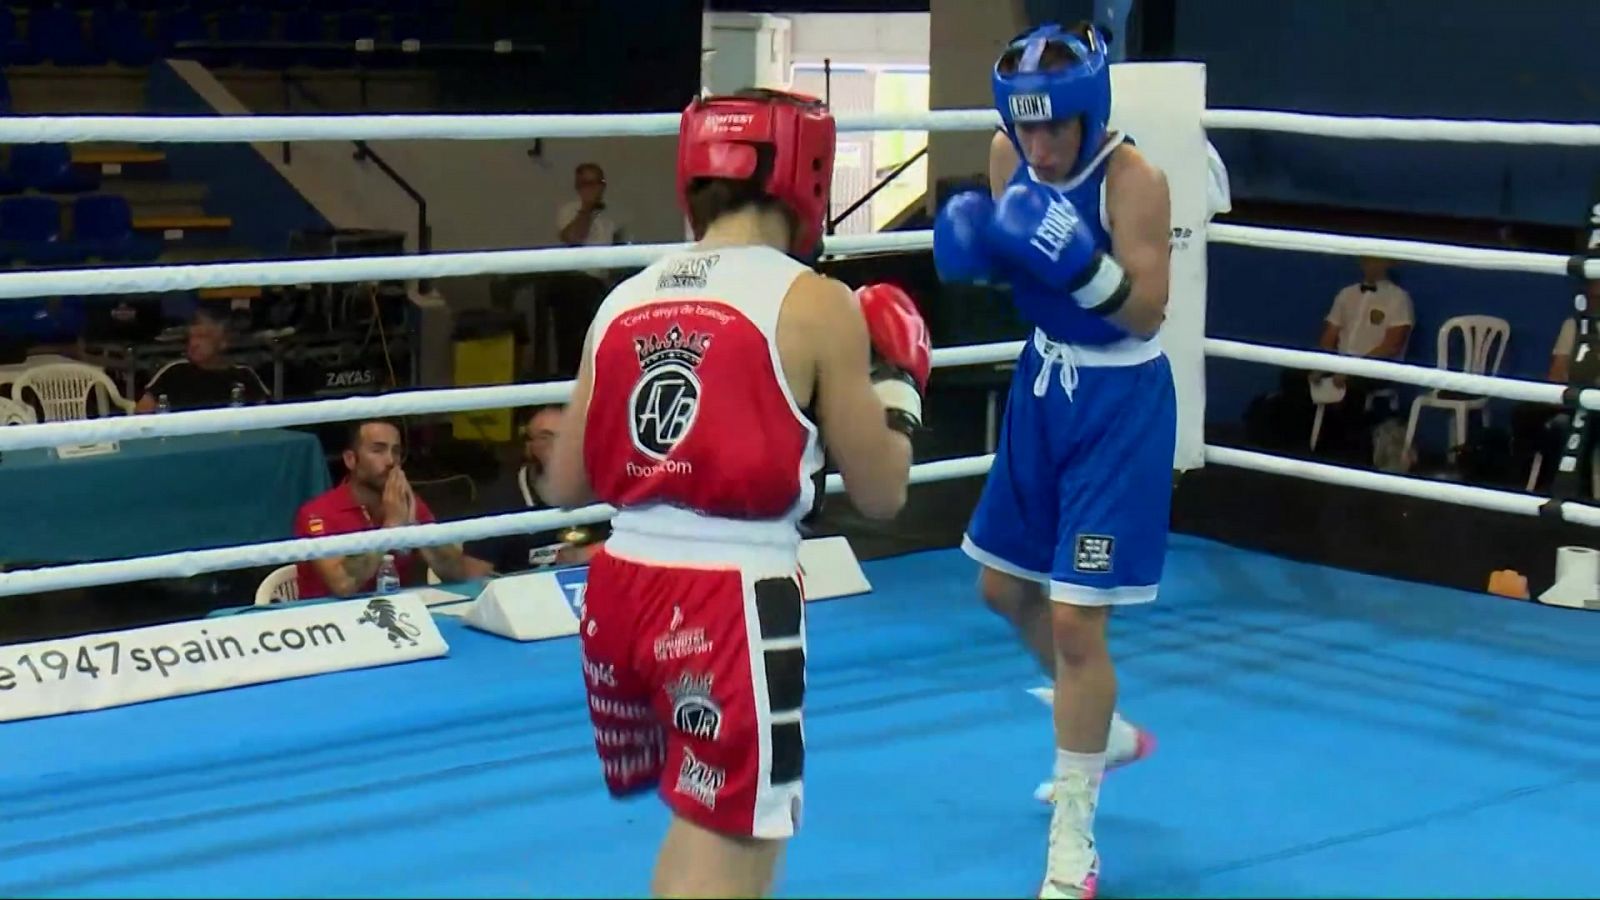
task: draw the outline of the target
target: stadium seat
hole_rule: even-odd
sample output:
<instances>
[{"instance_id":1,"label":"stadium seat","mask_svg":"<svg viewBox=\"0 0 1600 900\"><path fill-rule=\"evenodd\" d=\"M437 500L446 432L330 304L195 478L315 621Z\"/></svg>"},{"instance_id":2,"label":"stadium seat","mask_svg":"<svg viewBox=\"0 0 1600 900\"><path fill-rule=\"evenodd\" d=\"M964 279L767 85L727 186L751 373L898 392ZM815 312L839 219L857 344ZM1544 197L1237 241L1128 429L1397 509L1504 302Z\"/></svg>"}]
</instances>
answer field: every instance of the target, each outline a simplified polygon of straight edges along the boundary
<instances>
[{"instance_id":1,"label":"stadium seat","mask_svg":"<svg viewBox=\"0 0 1600 900\"><path fill-rule=\"evenodd\" d=\"M146 33L143 16L136 11L126 8L96 9L92 16L92 29L94 44L99 52L118 64L126 66L145 66L155 61L158 54L157 44Z\"/></svg>"},{"instance_id":2,"label":"stadium seat","mask_svg":"<svg viewBox=\"0 0 1600 900\"><path fill-rule=\"evenodd\" d=\"M325 16L318 7L314 6L309 8L285 13L282 19L282 40L291 43L319 43L328 40ZM313 63L318 55L325 55L326 51L298 50L292 52L285 61L290 64L299 63Z\"/></svg>"},{"instance_id":3,"label":"stadium seat","mask_svg":"<svg viewBox=\"0 0 1600 900\"><path fill-rule=\"evenodd\" d=\"M158 257L162 249L162 240L157 236L137 234L134 229L131 207L125 197L113 194L95 194L77 197L73 206L73 237L85 258L112 261L151 261Z\"/></svg>"},{"instance_id":4,"label":"stadium seat","mask_svg":"<svg viewBox=\"0 0 1600 900\"><path fill-rule=\"evenodd\" d=\"M210 32L204 16L192 6L186 5L166 10L158 15L157 42L160 52L187 59L199 59L211 55L198 51L176 49L177 45L184 42L203 41L210 39Z\"/></svg>"},{"instance_id":5,"label":"stadium seat","mask_svg":"<svg viewBox=\"0 0 1600 900\"><path fill-rule=\"evenodd\" d=\"M449 29L448 22L442 19L425 17L421 15L396 15L392 21L391 32L393 41L417 40L424 43L443 42L449 40Z\"/></svg>"},{"instance_id":6,"label":"stadium seat","mask_svg":"<svg viewBox=\"0 0 1600 900\"><path fill-rule=\"evenodd\" d=\"M272 38L272 17L267 11L254 7L243 7L222 12L218 19L218 36L221 41L234 42L266 42ZM229 62L239 65L270 68L275 60L273 54L259 51L230 49L223 51Z\"/></svg>"},{"instance_id":7,"label":"stadium seat","mask_svg":"<svg viewBox=\"0 0 1600 900\"><path fill-rule=\"evenodd\" d=\"M58 4L31 12L28 28L28 41L38 59L62 66L89 66L105 64L106 58L86 38L83 22L75 11Z\"/></svg>"},{"instance_id":8,"label":"stadium seat","mask_svg":"<svg viewBox=\"0 0 1600 900\"><path fill-rule=\"evenodd\" d=\"M65 144L19 144L12 147L8 174L22 186L53 193L76 193L97 189L100 181L99 170L79 168L73 165L70 148Z\"/></svg>"},{"instance_id":9,"label":"stadium seat","mask_svg":"<svg viewBox=\"0 0 1600 900\"><path fill-rule=\"evenodd\" d=\"M28 42L18 37L16 16L9 6L0 6L0 65L32 65L38 62L34 49Z\"/></svg>"},{"instance_id":10,"label":"stadium seat","mask_svg":"<svg viewBox=\"0 0 1600 900\"><path fill-rule=\"evenodd\" d=\"M80 261L83 255L74 243L61 240L61 208L57 201L50 197L36 194L0 199L0 258L38 264L56 264Z\"/></svg>"}]
</instances>

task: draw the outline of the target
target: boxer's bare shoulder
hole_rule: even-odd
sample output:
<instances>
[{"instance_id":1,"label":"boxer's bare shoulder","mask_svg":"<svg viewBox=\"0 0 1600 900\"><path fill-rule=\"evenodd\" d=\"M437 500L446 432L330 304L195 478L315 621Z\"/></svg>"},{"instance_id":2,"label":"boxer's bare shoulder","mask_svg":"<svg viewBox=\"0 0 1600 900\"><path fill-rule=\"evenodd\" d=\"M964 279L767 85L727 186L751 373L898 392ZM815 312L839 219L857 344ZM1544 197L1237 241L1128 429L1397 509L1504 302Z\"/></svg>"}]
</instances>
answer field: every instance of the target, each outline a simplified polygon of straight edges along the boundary
<instances>
[{"instance_id":1,"label":"boxer's bare shoulder","mask_svg":"<svg viewBox=\"0 0 1600 900\"><path fill-rule=\"evenodd\" d=\"M1008 135L1004 130L996 130L990 144L988 170L991 194L997 200L1004 192L1021 161L1020 157L1015 146Z\"/></svg>"},{"instance_id":2,"label":"boxer's bare shoulder","mask_svg":"<svg viewBox=\"0 0 1600 900\"><path fill-rule=\"evenodd\" d=\"M819 273L804 273L794 280L780 312L777 341L785 375L797 405L810 410L845 482L847 493L858 510L869 516L897 510L904 500L904 480L890 476L897 456L893 441L905 441L884 428L885 408L874 388L871 372L873 349L867 325L855 293L847 285Z\"/></svg>"},{"instance_id":3,"label":"boxer's bare shoulder","mask_svg":"<svg viewBox=\"0 0 1600 900\"><path fill-rule=\"evenodd\" d=\"M853 323L860 329L865 341L865 331L851 290L841 282L815 272L806 272L796 277L785 296L780 312L777 331L777 341L784 373L797 404L803 408L811 405L822 359L826 356L830 336L849 329Z\"/></svg>"}]
</instances>

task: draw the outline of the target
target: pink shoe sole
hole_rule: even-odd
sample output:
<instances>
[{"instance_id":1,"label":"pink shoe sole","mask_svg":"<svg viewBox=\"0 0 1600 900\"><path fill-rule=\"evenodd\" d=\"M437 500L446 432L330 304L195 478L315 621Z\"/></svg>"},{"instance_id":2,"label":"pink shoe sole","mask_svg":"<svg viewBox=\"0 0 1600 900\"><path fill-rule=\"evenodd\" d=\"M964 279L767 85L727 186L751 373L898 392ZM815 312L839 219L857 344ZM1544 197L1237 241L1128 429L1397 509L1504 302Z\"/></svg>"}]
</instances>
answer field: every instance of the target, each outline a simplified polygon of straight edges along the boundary
<instances>
[{"instance_id":1,"label":"pink shoe sole","mask_svg":"<svg viewBox=\"0 0 1600 900\"><path fill-rule=\"evenodd\" d=\"M1148 730L1135 726L1138 733L1136 738L1135 751L1132 755L1107 766L1107 774L1121 768L1145 759L1153 753L1156 747L1156 740ZM1053 800L1053 782L1047 781L1040 784L1035 792L1035 799L1048 806Z\"/></svg>"},{"instance_id":2,"label":"pink shoe sole","mask_svg":"<svg viewBox=\"0 0 1600 900\"><path fill-rule=\"evenodd\" d=\"M1156 741L1152 733L1145 729L1134 726L1137 732L1135 751L1131 756L1120 761L1113 765L1108 767L1108 771L1113 771L1118 768L1143 760L1154 752L1156 745Z\"/></svg>"}]
</instances>

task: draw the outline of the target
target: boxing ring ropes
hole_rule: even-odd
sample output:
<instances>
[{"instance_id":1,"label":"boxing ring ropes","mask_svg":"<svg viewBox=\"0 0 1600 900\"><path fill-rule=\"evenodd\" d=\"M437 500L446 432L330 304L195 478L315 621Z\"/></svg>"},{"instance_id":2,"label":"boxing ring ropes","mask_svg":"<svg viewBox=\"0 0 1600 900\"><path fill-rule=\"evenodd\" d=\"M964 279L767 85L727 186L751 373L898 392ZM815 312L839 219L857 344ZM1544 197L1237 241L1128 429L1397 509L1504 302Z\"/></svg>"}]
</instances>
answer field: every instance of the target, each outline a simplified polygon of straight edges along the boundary
<instances>
[{"instance_id":1,"label":"boxing ring ropes","mask_svg":"<svg viewBox=\"0 0 1600 900\"><path fill-rule=\"evenodd\" d=\"M8 117L0 120L0 144L97 141L199 143L403 139L505 140L673 135L680 115L667 114L157 117ZM397 256L0 273L0 301L48 296L155 292L229 286L414 279L639 267L687 245L675 244L437 253ZM578 509L505 514L433 524L0 573L0 597L289 563L315 558L454 543L606 520L614 510L598 503ZM0 427L0 451L347 421L362 417L435 414L564 402L573 390L570 382L403 391L382 396ZM1213 109L1201 114L1204 129L1276 131L1336 138L1584 146L1600 146L1600 125L1326 116L1273 111ZM1215 223L1207 224L1207 242L1336 255L1373 255L1428 264L1555 275L1600 278L1600 261L1558 255ZM1517 401L1600 410L1600 391L1218 339L1205 338L1204 355L1284 367L1360 376ZM1529 516L1548 514L1549 498L1328 465L1238 449L1205 445L1205 462ZM999 123L992 108L892 115L838 115L838 130L988 131ZM830 237L823 247L827 256L930 249L932 231ZM966 366L1014 360L1024 341L935 349L934 367ZM986 474L992 454L915 464L912 484ZM1568 522L1600 526L1600 508L1564 502L1555 507ZM827 478L828 493L843 492L839 474Z\"/></svg>"}]
</instances>

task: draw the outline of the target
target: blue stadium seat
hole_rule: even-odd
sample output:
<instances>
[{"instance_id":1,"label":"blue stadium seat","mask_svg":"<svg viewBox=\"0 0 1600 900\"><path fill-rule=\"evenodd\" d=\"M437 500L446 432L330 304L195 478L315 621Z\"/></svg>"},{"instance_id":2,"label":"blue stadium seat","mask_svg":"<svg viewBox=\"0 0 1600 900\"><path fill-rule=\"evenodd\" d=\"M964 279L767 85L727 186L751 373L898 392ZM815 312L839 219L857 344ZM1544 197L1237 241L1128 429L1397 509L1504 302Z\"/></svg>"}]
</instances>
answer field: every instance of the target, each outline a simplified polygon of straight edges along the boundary
<instances>
[{"instance_id":1,"label":"blue stadium seat","mask_svg":"<svg viewBox=\"0 0 1600 900\"><path fill-rule=\"evenodd\" d=\"M338 36L330 27L326 12L320 3L302 11L285 14L283 21L283 40L302 43L323 43L335 40ZM297 51L294 57L294 62L321 67L339 67L349 64L350 50L320 49Z\"/></svg>"},{"instance_id":2,"label":"blue stadium seat","mask_svg":"<svg viewBox=\"0 0 1600 900\"><path fill-rule=\"evenodd\" d=\"M205 55L199 51L176 50L176 44L187 41L204 41L211 37L207 23L203 15L191 6L186 5L167 10L158 16L157 41L160 52L184 58L195 59Z\"/></svg>"},{"instance_id":3,"label":"blue stadium seat","mask_svg":"<svg viewBox=\"0 0 1600 900\"><path fill-rule=\"evenodd\" d=\"M73 239L85 257L111 261L152 261L160 255L162 248L160 236L142 235L134 231L131 206L124 196L113 194L93 194L76 198L73 205Z\"/></svg>"},{"instance_id":4,"label":"blue stadium seat","mask_svg":"<svg viewBox=\"0 0 1600 900\"><path fill-rule=\"evenodd\" d=\"M82 20L76 12L58 4L47 8L36 10L29 15L28 40L38 58L63 66L91 66L104 64L107 60L86 38Z\"/></svg>"},{"instance_id":5,"label":"blue stadium seat","mask_svg":"<svg viewBox=\"0 0 1600 900\"><path fill-rule=\"evenodd\" d=\"M425 43L444 42L449 40L449 23L445 20L417 15L398 15L393 18L391 29L392 39L397 42L414 39Z\"/></svg>"},{"instance_id":6,"label":"blue stadium seat","mask_svg":"<svg viewBox=\"0 0 1600 900\"><path fill-rule=\"evenodd\" d=\"M28 42L18 37L16 17L10 6L0 6L0 65L32 65L38 62L35 50Z\"/></svg>"},{"instance_id":7,"label":"blue stadium seat","mask_svg":"<svg viewBox=\"0 0 1600 900\"><path fill-rule=\"evenodd\" d=\"M271 37L271 16L266 10L256 7L243 7L222 12L219 17L219 38L223 40L238 41L265 41Z\"/></svg>"},{"instance_id":8,"label":"blue stadium seat","mask_svg":"<svg viewBox=\"0 0 1600 900\"><path fill-rule=\"evenodd\" d=\"M340 17L338 24L338 36L340 41L351 42L362 39L378 40L381 35L377 16L371 12L357 11L346 13Z\"/></svg>"},{"instance_id":9,"label":"blue stadium seat","mask_svg":"<svg viewBox=\"0 0 1600 900\"><path fill-rule=\"evenodd\" d=\"M223 12L218 16L218 38L223 41L254 42L264 42L272 39L272 17L267 11L254 7L244 7ZM249 66L269 67L273 60L273 54L247 50L229 50L225 52L233 63Z\"/></svg>"},{"instance_id":10,"label":"blue stadium seat","mask_svg":"<svg viewBox=\"0 0 1600 900\"><path fill-rule=\"evenodd\" d=\"M10 338L26 338L35 343L54 343L75 341L83 332L87 317L84 297L61 297L57 298L41 298L0 302L0 333Z\"/></svg>"},{"instance_id":11,"label":"blue stadium seat","mask_svg":"<svg viewBox=\"0 0 1600 900\"><path fill-rule=\"evenodd\" d=\"M70 148L65 144L18 144L11 148L9 175L24 186L47 192L62 193L76 193L97 189L100 181L99 171L93 168L83 169L73 166Z\"/></svg>"},{"instance_id":12,"label":"blue stadium seat","mask_svg":"<svg viewBox=\"0 0 1600 900\"><path fill-rule=\"evenodd\" d=\"M321 10L314 7L285 13L282 19L282 40L289 42L319 42L327 40L327 31L325 17Z\"/></svg>"},{"instance_id":13,"label":"blue stadium seat","mask_svg":"<svg viewBox=\"0 0 1600 900\"><path fill-rule=\"evenodd\" d=\"M94 43L98 50L116 63L127 66L143 66L154 62L158 55L157 44L147 35L143 15L126 7L113 9L96 9L92 16L92 28Z\"/></svg>"},{"instance_id":14,"label":"blue stadium seat","mask_svg":"<svg viewBox=\"0 0 1600 900\"><path fill-rule=\"evenodd\" d=\"M73 242L61 240L61 207L52 197L34 194L0 199L0 257L38 264L54 264L82 261L81 251Z\"/></svg>"}]
</instances>

